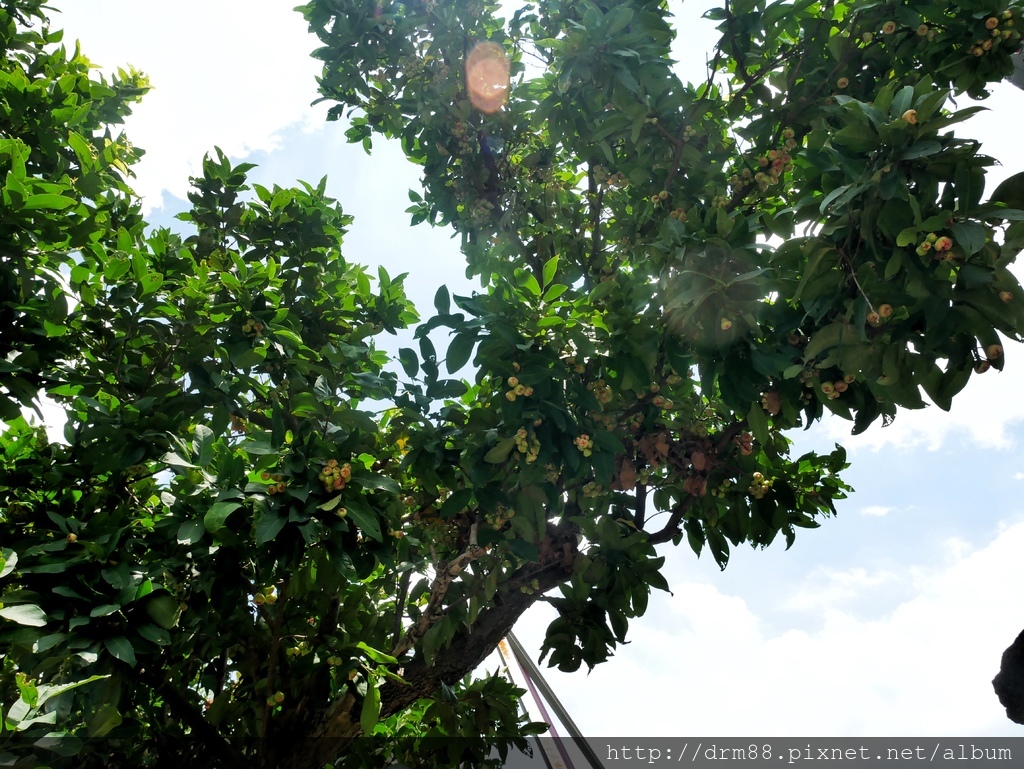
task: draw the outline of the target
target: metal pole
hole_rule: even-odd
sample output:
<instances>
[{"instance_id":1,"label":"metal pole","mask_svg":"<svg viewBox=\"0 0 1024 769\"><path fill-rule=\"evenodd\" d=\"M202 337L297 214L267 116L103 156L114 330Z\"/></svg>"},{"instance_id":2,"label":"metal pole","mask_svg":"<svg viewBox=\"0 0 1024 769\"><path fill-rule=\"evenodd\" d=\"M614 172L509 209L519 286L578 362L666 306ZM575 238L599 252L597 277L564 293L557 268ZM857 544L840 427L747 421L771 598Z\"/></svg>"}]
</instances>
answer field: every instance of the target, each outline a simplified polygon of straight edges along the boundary
<instances>
[{"instance_id":1,"label":"metal pole","mask_svg":"<svg viewBox=\"0 0 1024 769\"><path fill-rule=\"evenodd\" d=\"M544 706L544 702L536 691L530 678L512 651L506 639L499 641L498 650L505 663L514 684L522 685L517 679L522 676L528 690L539 710L543 719L547 723L553 734L557 735L554 725ZM563 763L564 752L558 751L561 755L554 755L550 745L535 737L542 758L547 769L573 769L571 765L567 766ZM524 706L524 709L529 717L529 709ZM517 677L515 668L519 669Z\"/></svg>"},{"instance_id":2,"label":"metal pole","mask_svg":"<svg viewBox=\"0 0 1024 769\"><path fill-rule=\"evenodd\" d=\"M532 679L552 709L590 765L594 769L603 769L603 765L574 722L544 678L539 669L513 634L509 633L507 640L513 651L528 680Z\"/></svg>"}]
</instances>

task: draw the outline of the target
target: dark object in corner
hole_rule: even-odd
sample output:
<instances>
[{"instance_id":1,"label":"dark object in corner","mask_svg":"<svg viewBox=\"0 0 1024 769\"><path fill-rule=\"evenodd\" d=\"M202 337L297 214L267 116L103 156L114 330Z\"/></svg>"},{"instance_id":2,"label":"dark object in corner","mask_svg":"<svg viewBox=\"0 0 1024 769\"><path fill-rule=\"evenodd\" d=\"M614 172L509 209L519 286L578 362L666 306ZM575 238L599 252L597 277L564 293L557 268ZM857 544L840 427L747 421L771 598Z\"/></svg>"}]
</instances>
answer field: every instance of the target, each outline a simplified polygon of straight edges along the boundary
<instances>
[{"instance_id":1,"label":"dark object in corner","mask_svg":"<svg viewBox=\"0 0 1024 769\"><path fill-rule=\"evenodd\" d=\"M1007 717L1012 721L1018 724L1024 724L1024 631L1022 631L1010 647L1006 649L1002 656L1000 671L992 681L993 687L1001 703L1005 707Z\"/></svg>"}]
</instances>

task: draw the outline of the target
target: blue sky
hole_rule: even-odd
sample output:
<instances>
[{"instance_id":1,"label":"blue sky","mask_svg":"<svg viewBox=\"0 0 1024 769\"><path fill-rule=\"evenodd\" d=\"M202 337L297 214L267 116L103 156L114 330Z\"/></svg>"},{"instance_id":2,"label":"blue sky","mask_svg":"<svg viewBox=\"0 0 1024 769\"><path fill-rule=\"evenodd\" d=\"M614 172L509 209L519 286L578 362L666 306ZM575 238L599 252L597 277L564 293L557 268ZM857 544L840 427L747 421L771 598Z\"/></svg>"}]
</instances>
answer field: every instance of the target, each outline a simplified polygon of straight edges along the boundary
<instances>
[{"instance_id":1,"label":"blue sky","mask_svg":"<svg viewBox=\"0 0 1024 769\"><path fill-rule=\"evenodd\" d=\"M800 532L793 549L740 550L724 573L686 548L665 547L673 595L657 594L614 660L588 674L550 674L549 679L583 732L595 736L1021 736L1024 732L1006 719L990 686L1003 650L1023 628L1024 466L1017 453L1024 438L1024 349L1008 345L1006 370L975 377L948 415L935 408L900 415L893 425L849 440L849 425L833 419L795 438L798 452L845 442L853 464L845 477L857 490L819 530ZM132 141L147 150L136 181L153 221L165 223L182 207L189 174L196 173L203 154L217 144L234 158L260 164L250 178L266 185L329 177L328 189L356 219L344 249L349 260L409 273L409 294L426 313L441 282L457 294L471 291L456 244L448 231L408 227L407 190L418 185L416 168L406 164L397 148L378 141L372 159L343 139L344 124L324 122L325 107L314 107L316 66L307 54L316 46L289 2L247 0L240 15L238 3L214 0L153 4L127 0L63 0L64 13L55 20L95 63L109 69L131 64L150 74L155 87L127 124ZM961 130L983 141L984 150L1008 164L992 178L1024 169L1018 147L1024 92L1002 85L984 112ZM707 2L671 3L683 30L675 48L683 71L698 73L714 30L698 18ZM538 649L548 617L543 607L525 616L515 631L528 649Z\"/></svg>"}]
</instances>

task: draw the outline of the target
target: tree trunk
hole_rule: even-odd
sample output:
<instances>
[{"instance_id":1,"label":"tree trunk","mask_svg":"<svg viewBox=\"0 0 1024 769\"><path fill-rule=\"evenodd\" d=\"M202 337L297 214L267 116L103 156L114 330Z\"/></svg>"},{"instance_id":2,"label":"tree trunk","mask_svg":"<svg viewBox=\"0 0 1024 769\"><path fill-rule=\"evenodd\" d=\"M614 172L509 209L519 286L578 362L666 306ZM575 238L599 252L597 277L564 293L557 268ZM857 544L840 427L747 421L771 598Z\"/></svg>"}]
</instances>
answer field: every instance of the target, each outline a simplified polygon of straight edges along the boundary
<instances>
[{"instance_id":1,"label":"tree trunk","mask_svg":"<svg viewBox=\"0 0 1024 769\"><path fill-rule=\"evenodd\" d=\"M386 682L381 689L381 720L402 710L418 699L432 696L443 684L452 685L477 668L512 629L517 620L544 593L567 579L569 573L561 560L524 567L510 582L511 589L496 596L493 605L482 610L474 624L457 632L450 645L438 651L432 665L426 665L421 655L397 671L406 683ZM360 734L359 706L353 694L347 694L312 725L303 739L293 742L289 746L279 745L265 764L283 769L320 769L345 751ZM518 586L534 579L540 583L540 589L530 594L519 591Z\"/></svg>"}]
</instances>

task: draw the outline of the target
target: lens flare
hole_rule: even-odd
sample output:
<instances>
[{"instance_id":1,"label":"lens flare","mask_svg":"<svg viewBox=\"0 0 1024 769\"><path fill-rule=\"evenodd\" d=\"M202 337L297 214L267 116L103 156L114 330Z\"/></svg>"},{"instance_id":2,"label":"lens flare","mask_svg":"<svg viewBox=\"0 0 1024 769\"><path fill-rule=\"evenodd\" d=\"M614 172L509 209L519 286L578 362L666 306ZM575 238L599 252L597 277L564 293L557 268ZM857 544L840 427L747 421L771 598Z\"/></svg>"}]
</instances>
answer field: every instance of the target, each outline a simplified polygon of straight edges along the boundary
<instances>
[{"instance_id":1,"label":"lens flare","mask_svg":"<svg viewBox=\"0 0 1024 769\"><path fill-rule=\"evenodd\" d=\"M510 78L510 65L502 48L495 43L483 42L476 45L467 58L466 63L466 81L469 98L473 106L482 112L490 114L498 111L505 103L508 97Z\"/></svg>"}]
</instances>

